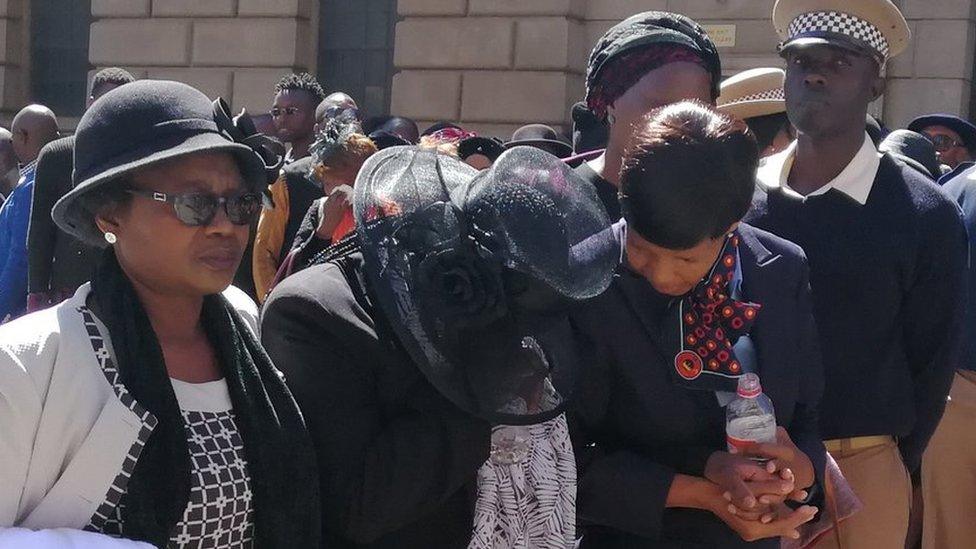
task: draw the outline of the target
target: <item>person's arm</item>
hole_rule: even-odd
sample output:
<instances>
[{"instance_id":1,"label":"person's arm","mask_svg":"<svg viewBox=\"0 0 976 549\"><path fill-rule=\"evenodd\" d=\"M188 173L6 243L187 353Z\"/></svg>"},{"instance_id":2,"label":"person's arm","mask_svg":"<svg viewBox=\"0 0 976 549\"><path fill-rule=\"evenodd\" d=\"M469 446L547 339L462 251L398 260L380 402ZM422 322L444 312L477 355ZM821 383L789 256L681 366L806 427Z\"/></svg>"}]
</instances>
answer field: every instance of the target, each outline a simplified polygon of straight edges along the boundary
<instances>
[{"instance_id":1,"label":"person's arm","mask_svg":"<svg viewBox=\"0 0 976 549\"><path fill-rule=\"evenodd\" d=\"M284 233L289 214L289 206L288 193L284 174L276 182L269 187L274 205L273 208L262 208L255 235L252 261L254 282L258 302L263 303L274 279L282 259L279 255L284 237Z\"/></svg>"},{"instance_id":2,"label":"person's arm","mask_svg":"<svg viewBox=\"0 0 976 549\"><path fill-rule=\"evenodd\" d=\"M33 530L22 528L6 528L0 527L0 547L32 549L153 549L154 545L76 529L59 528L39 530Z\"/></svg>"},{"instance_id":3,"label":"person's arm","mask_svg":"<svg viewBox=\"0 0 976 549\"><path fill-rule=\"evenodd\" d=\"M325 308L317 296L296 291L287 295L272 295L262 316L262 340L275 365L285 374L287 382L301 408L317 452L325 528L355 542L368 543L424 517L474 478L477 470L489 456L490 424L459 411L425 383L402 388L413 393L411 411L389 418L377 395L378 371L385 367L399 368L405 365L384 363L384 356L370 357L367 348L374 347L377 353L393 352L390 347L365 335L360 323L370 321L352 310L339 313Z\"/></svg>"},{"instance_id":4,"label":"person's arm","mask_svg":"<svg viewBox=\"0 0 976 549\"><path fill-rule=\"evenodd\" d=\"M905 348L912 376L916 421L912 432L898 441L901 454L910 472L914 472L920 465L922 455L942 415L953 375L959 363L967 288L965 282L968 249L966 233L959 209L954 203L947 202L930 211L920 222L921 239L914 282L905 295L903 312Z\"/></svg>"},{"instance_id":5,"label":"person's arm","mask_svg":"<svg viewBox=\"0 0 976 549\"><path fill-rule=\"evenodd\" d=\"M51 163L60 160L59 154L50 157L50 151L45 149L39 157L34 181L33 198L31 203L28 236L28 292L32 294L46 294L55 289L50 287L55 248L58 235L58 230L51 216L51 212L55 203L67 190L71 183L57 180L62 171ZM70 179L70 170L67 175Z\"/></svg>"},{"instance_id":6,"label":"person's arm","mask_svg":"<svg viewBox=\"0 0 976 549\"><path fill-rule=\"evenodd\" d=\"M42 413L44 401L24 361L5 344L0 349L0 465L0 527L16 526L21 513L21 499L26 486L31 460L36 457L41 460L46 457L33 455L35 437Z\"/></svg>"},{"instance_id":7,"label":"person's arm","mask_svg":"<svg viewBox=\"0 0 976 549\"><path fill-rule=\"evenodd\" d=\"M31 186L21 185L12 194L0 212L0 231L3 235L0 245L0 259L3 263L0 267L0 322L4 321L8 316L19 312L25 302L27 291L27 232L29 223Z\"/></svg>"},{"instance_id":8,"label":"person's arm","mask_svg":"<svg viewBox=\"0 0 976 549\"><path fill-rule=\"evenodd\" d=\"M824 382L823 365L818 333L814 317L808 265L805 260L802 265L797 290L797 306L796 313L800 319L801 332L795 356L799 358L800 375L799 394L794 409L792 420L786 427L790 437L797 448L807 456L813 465L815 479L798 479L797 489L806 490L813 487L814 500L820 502L826 463L826 452L819 429L819 407L823 392Z\"/></svg>"}]
</instances>

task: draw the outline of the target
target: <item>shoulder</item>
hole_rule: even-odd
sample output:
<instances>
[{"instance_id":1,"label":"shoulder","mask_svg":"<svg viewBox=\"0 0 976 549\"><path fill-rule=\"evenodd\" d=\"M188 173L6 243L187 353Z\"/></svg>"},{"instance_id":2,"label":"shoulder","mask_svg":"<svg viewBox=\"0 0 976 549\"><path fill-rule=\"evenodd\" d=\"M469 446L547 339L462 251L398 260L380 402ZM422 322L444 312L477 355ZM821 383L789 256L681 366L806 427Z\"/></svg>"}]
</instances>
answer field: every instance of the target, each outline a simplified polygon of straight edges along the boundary
<instances>
[{"instance_id":1,"label":"shoulder","mask_svg":"<svg viewBox=\"0 0 976 549\"><path fill-rule=\"evenodd\" d=\"M976 198L976 165L958 174L945 182L942 188L950 197L956 199L961 205Z\"/></svg>"},{"instance_id":2,"label":"shoulder","mask_svg":"<svg viewBox=\"0 0 976 549\"><path fill-rule=\"evenodd\" d=\"M258 323L258 308L254 301L242 290L232 285L223 291L221 295L225 298L232 308L236 310L245 320L255 333L257 333Z\"/></svg>"},{"instance_id":3,"label":"shoulder","mask_svg":"<svg viewBox=\"0 0 976 549\"><path fill-rule=\"evenodd\" d=\"M885 185L899 186L908 200L913 213L927 223L939 223L953 224L960 220L961 212L956 202L949 196L945 190L929 179L906 165L897 162L886 154L882 159L881 165L878 176Z\"/></svg>"},{"instance_id":4,"label":"shoulder","mask_svg":"<svg viewBox=\"0 0 976 549\"><path fill-rule=\"evenodd\" d=\"M772 255L776 255L780 256L789 262L801 263L805 263L807 260L805 253L800 246L790 241L754 226L747 223L741 223L738 229L740 236L747 247L751 249L757 249L753 244L757 244L769 251Z\"/></svg>"},{"instance_id":5,"label":"shoulder","mask_svg":"<svg viewBox=\"0 0 976 549\"><path fill-rule=\"evenodd\" d=\"M61 344L61 326L58 314L66 304L61 305L26 315L0 326L0 400L15 398L25 398L30 394L40 393L51 378Z\"/></svg>"},{"instance_id":6,"label":"shoulder","mask_svg":"<svg viewBox=\"0 0 976 549\"><path fill-rule=\"evenodd\" d=\"M368 316L357 301L355 293L345 271L336 262L329 262L308 267L284 279L269 295L264 307L262 322L265 326L272 324L280 317L298 315L305 317L312 316L321 321L344 323L358 323ZM355 253L348 266L353 269L361 269L361 255Z\"/></svg>"}]
</instances>

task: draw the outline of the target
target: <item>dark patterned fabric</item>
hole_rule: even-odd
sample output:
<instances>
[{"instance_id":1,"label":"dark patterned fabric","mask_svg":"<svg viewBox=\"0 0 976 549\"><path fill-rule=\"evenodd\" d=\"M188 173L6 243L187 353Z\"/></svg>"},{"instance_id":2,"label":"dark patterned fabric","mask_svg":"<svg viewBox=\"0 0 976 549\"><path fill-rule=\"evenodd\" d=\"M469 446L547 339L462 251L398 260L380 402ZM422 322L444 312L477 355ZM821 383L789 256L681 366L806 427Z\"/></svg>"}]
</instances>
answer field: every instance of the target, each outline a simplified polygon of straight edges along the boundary
<instances>
[{"instance_id":1,"label":"dark patterned fabric","mask_svg":"<svg viewBox=\"0 0 976 549\"><path fill-rule=\"evenodd\" d=\"M729 236L707 279L702 281L681 303L681 349L674 359L674 367L677 383L695 389L729 391L735 390L737 378L745 372L735 354L733 344L739 337L748 333L762 306L758 304L741 302L732 298L730 284L735 277L738 261L739 235L735 233Z\"/></svg>"},{"instance_id":2,"label":"dark patterned fabric","mask_svg":"<svg viewBox=\"0 0 976 549\"><path fill-rule=\"evenodd\" d=\"M788 28L788 40L826 33L840 34L851 38L870 47L885 60L889 57L889 44L883 33L875 26L869 22L850 14L832 11L825 12L810 12L797 16L790 24Z\"/></svg>"}]
</instances>

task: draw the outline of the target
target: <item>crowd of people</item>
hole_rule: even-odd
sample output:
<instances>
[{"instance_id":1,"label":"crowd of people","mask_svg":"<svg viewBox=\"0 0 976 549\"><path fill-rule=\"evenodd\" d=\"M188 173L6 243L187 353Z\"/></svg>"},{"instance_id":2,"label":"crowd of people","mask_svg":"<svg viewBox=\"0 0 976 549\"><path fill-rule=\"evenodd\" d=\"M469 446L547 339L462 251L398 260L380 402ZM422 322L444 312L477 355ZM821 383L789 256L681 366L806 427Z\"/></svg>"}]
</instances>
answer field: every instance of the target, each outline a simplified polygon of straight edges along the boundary
<instances>
[{"instance_id":1,"label":"crowd of people","mask_svg":"<svg viewBox=\"0 0 976 549\"><path fill-rule=\"evenodd\" d=\"M886 64L910 42L909 25L891 0L778 0L771 15L786 68L755 68L723 80L721 55L700 25L679 13L643 12L617 23L597 41L588 59L585 97L572 108L572 137L533 123L500 140L444 120L422 130L410 118L366 113L344 92L327 93L310 74L288 74L270 88L268 113L232 113L226 103L179 82L135 79L121 67L98 71L76 132L62 138L56 115L44 105L26 105L0 135L0 540L0 547L138 548L701 548L772 547L953 549L973 546L973 447L976 389L976 273L967 260L976 249L976 126L959 116L931 113L894 132L867 112L884 91ZM725 410L748 374L757 375L775 410L776 440L738 441L728 438Z\"/></svg>"}]
</instances>

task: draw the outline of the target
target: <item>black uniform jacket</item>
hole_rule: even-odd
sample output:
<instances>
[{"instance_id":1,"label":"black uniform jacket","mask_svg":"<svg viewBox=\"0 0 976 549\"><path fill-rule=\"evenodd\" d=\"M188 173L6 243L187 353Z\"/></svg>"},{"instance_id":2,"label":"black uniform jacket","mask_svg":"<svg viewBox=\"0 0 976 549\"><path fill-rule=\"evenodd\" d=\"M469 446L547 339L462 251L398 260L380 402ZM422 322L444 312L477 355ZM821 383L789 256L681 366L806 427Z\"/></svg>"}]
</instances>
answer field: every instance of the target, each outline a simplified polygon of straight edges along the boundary
<instances>
[{"instance_id":1,"label":"black uniform jacket","mask_svg":"<svg viewBox=\"0 0 976 549\"><path fill-rule=\"evenodd\" d=\"M573 319L577 329L591 342L595 357L586 367L570 423L579 465L578 516L583 528L583 548L700 547L778 547L778 539L746 544L717 517L705 511L664 508L674 474L701 476L710 453L725 450L725 416L714 392L693 390L675 384L672 372L678 343L675 307L668 308L670 299L657 293L647 281L622 267L606 293L581 307ZM763 305L750 334L756 348L758 370L764 390L774 403L778 423L787 428L794 443L811 458L818 478L823 479L825 451L819 435L817 407L822 391L822 367L811 303L807 263L802 250L790 242L743 224L739 227L743 300Z\"/></svg>"}]
</instances>

